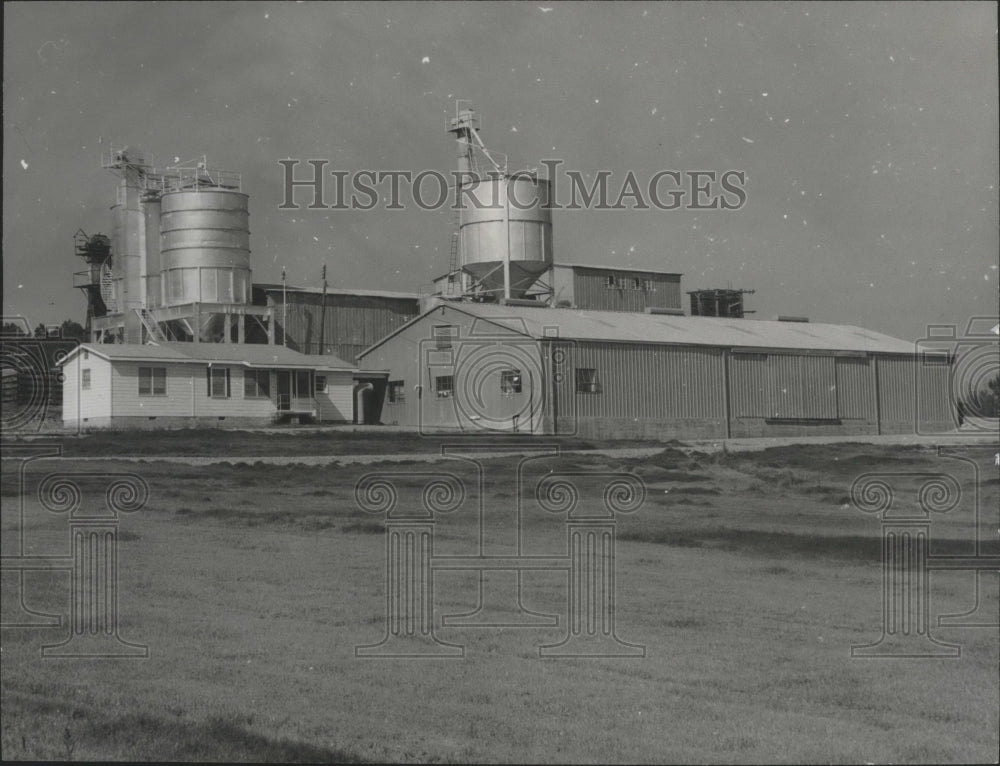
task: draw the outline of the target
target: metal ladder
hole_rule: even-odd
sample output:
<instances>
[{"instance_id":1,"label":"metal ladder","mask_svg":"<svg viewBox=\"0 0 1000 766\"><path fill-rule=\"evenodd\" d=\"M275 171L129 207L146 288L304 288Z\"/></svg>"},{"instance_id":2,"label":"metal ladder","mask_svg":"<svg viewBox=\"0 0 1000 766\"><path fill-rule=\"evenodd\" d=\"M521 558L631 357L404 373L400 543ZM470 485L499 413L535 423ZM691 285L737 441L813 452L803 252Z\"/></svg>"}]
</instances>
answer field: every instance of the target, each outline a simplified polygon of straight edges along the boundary
<instances>
[{"instance_id":1,"label":"metal ladder","mask_svg":"<svg viewBox=\"0 0 1000 766\"><path fill-rule=\"evenodd\" d=\"M104 263L101 267L100 272L100 289L101 297L104 302L107 309L110 313L115 313L117 309L117 303L115 299L114 276L108 264Z\"/></svg>"},{"instance_id":2,"label":"metal ladder","mask_svg":"<svg viewBox=\"0 0 1000 766\"><path fill-rule=\"evenodd\" d=\"M165 342L167 339L152 315L144 308L134 308L135 311L147 332L149 340L146 342Z\"/></svg>"},{"instance_id":3,"label":"metal ladder","mask_svg":"<svg viewBox=\"0 0 1000 766\"><path fill-rule=\"evenodd\" d=\"M456 285L456 279L460 279L459 272L459 250L461 219L461 210L457 208L453 212L453 226L454 228L451 239L448 278L446 289L446 294L450 296L455 294L455 292L461 288L460 284Z\"/></svg>"}]
</instances>

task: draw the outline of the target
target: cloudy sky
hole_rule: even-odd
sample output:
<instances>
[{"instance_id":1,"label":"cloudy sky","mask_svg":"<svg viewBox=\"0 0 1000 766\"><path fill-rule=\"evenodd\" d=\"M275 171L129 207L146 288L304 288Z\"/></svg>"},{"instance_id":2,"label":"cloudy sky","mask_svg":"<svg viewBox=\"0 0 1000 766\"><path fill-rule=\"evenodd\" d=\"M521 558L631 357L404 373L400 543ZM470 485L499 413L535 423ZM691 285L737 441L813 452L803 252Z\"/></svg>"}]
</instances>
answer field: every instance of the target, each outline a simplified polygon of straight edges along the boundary
<instances>
[{"instance_id":1,"label":"cloudy sky","mask_svg":"<svg viewBox=\"0 0 1000 766\"><path fill-rule=\"evenodd\" d=\"M316 283L325 262L334 286L417 291L447 268L451 226L448 212L282 210L282 159L329 159L331 169L452 170L455 150L445 127L456 98L470 98L481 116L486 145L509 155L512 169L555 158L584 174L612 171L611 187L630 170L647 179L659 169L745 171L747 202L739 211L557 211L554 215L556 260L653 268L684 273L683 289L732 286L757 289L747 302L759 318L801 313L819 321L860 325L910 339L922 337L926 323L957 322L998 311L998 198L997 8L991 3L285 3L41 3L4 4L3 314L25 314L33 324L85 318L85 301L72 287L74 231L109 232L115 177L100 167L101 152L112 144L142 146L160 165L205 154L211 166L242 172L250 200L254 279L276 282L284 265L291 283Z\"/></svg>"}]
</instances>

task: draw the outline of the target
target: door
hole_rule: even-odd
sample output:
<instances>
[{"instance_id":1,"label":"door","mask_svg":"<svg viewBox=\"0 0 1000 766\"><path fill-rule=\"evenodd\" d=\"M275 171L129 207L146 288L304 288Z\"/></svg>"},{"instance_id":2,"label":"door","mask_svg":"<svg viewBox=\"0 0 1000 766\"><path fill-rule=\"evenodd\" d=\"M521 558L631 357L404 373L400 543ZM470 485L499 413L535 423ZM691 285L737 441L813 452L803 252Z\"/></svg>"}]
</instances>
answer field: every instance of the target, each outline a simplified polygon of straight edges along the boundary
<instances>
[{"instance_id":1,"label":"door","mask_svg":"<svg viewBox=\"0 0 1000 766\"><path fill-rule=\"evenodd\" d=\"M279 411L289 411L291 403L291 371L283 370L276 371L277 381L277 407Z\"/></svg>"}]
</instances>

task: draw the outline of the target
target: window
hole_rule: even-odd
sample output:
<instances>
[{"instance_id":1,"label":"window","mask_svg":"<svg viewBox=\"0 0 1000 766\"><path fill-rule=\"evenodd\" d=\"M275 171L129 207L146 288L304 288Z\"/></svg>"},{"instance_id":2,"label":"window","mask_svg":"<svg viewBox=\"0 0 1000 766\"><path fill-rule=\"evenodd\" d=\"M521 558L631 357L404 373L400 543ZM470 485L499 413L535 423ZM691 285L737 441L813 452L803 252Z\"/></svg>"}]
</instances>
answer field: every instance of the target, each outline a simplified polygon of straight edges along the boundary
<instances>
[{"instance_id":1,"label":"window","mask_svg":"<svg viewBox=\"0 0 1000 766\"><path fill-rule=\"evenodd\" d=\"M157 396L161 396L166 394L166 368L158 367L138 367L138 394L146 396L152 395Z\"/></svg>"},{"instance_id":2,"label":"window","mask_svg":"<svg viewBox=\"0 0 1000 766\"><path fill-rule=\"evenodd\" d=\"M390 403L401 403L405 402L405 386L404 381L390 381L388 384L388 399Z\"/></svg>"},{"instance_id":3,"label":"window","mask_svg":"<svg viewBox=\"0 0 1000 766\"><path fill-rule=\"evenodd\" d=\"M207 368L208 378L208 396L214 398L229 398L231 395L230 380L230 372L228 368Z\"/></svg>"},{"instance_id":4,"label":"window","mask_svg":"<svg viewBox=\"0 0 1000 766\"><path fill-rule=\"evenodd\" d=\"M435 387L437 398L448 398L453 395L454 381L452 374L447 376L437 376L435 379Z\"/></svg>"},{"instance_id":5,"label":"window","mask_svg":"<svg viewBox=\"0 0 1000 766\"><path fill-rule=\"evenodd\" d=\"M270 384L270 372L267 370L246 370L244 373L244 398L269 398Z\"/></svg>"},{"instance_id":6,"label":"window","mask_svg":"<svg viewBox=\"0 0 1000 766\"><path fill-rule=\"evenodd\" d=\"M457 327L450 325L435 325L432 330L434 338L436 342L436 348L439 350L452 348L453 338L457 336Z\"/></svg>"},{"instance_id":7,"label":"window","mask_svg":"<svg viewBox=\"0 0 1000 766\"><path fill-rule=\"evenodd\" d=\"M596 369L590 368L576 368L576 391L584 393L600 393L600 389L597 380L597 373Z\"/></svg>"},{"instance_id":8,"label":"window","mask_svg":"<svg viewBox=\"0 0 1000 766\"><path fill-rule=\"evenodd\" d=\"M951 354L946 350L926 350L922 352L922 362L924 366L950 366L952 362Z\"/></svg>"},{"instance_id":9,"label":"window","mask_svg":"<svg viewBox=\"0 0 1000 766\"><path fill-rule=\"evenodd\" d=\"M90 390L91 386L91 368L87 368L82 370L81 375L81 386L82 390Z\"/></svg>"},{"instance_id":10,"label":"window","mask_svg":"<svg viewBox=\"0 0 1000 766\"><path fill-rule=\"evenodd\" d=\"M315 375L315 393L320 394L327 394L327 377L324 375Z\"/></svg>"},{"instance_id":11,"label":"window","mask_svg":"<svg viewBox=\"0 0 1000 766\"><path fill-rule=\"evenodd\" d=\"M522 392L522 383L520 370L515 369L511 370L506 370L501 372L501 393L508 395Z\"/></svg>"},{"instance_id":12,"label":"window","mask_svg":"<svg viewBox=\"0 0 1000 766\"><path fill-rule=\"evenodd\" d=\"M642 287L642 278L633 278L632 285L633 289L640 290Z\"/></svg>"},{"instance_id":13,"label":"window","mask_svg":"<svg viewBox=\"0 0 1000 766\"><path fill-rule=\"evenodd\" d=\"M606 279L606 288L614 288L616 285L616 281L614 275L608 275Z\"/></svg>"}]
</instances>

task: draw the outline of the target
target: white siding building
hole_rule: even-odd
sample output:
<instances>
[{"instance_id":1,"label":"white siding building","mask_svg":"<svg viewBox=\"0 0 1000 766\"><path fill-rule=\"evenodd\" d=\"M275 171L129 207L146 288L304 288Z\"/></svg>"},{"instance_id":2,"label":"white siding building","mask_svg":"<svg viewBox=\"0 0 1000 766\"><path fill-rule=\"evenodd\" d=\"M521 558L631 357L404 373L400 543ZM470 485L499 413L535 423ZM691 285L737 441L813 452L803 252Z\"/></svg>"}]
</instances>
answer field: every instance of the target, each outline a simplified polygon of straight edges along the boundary
<instances>
[{"instance_id":1,"label":"white siding building","mask_svg":"<svg viewBox=\"0 0 1000 766\"><path fill-rule=\"evenodd\" d=\"M286 416L329 422L350 422L354 419L353 396L355 367L333 356L304 355L279 346L250 344L237 345L181 343L166 343L159 345L114 344L82 345L64 359L63 424L73 428L159 428L185 426L264 425Z\"/></svg>"}]
</instances>

